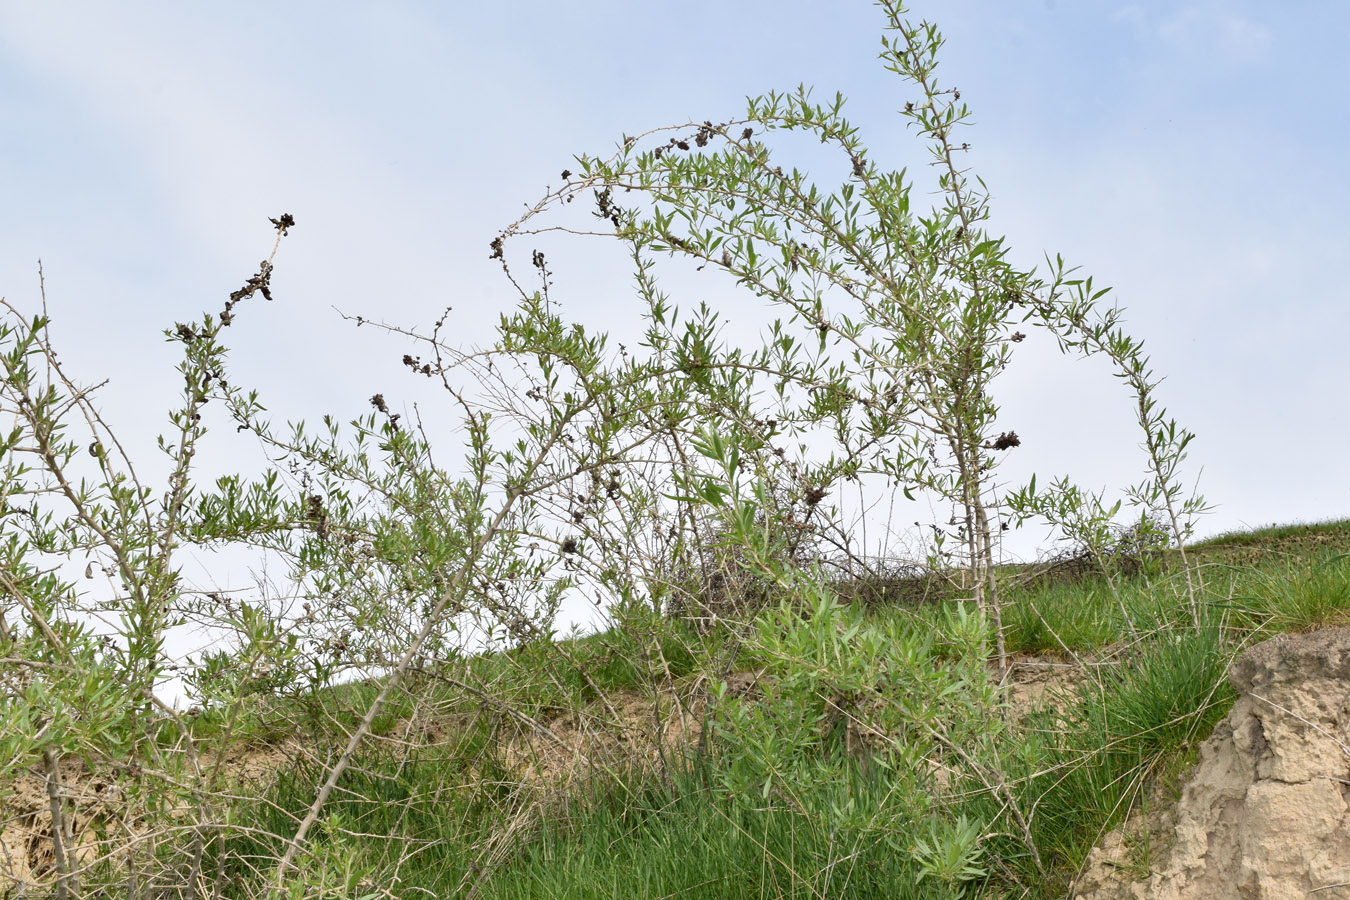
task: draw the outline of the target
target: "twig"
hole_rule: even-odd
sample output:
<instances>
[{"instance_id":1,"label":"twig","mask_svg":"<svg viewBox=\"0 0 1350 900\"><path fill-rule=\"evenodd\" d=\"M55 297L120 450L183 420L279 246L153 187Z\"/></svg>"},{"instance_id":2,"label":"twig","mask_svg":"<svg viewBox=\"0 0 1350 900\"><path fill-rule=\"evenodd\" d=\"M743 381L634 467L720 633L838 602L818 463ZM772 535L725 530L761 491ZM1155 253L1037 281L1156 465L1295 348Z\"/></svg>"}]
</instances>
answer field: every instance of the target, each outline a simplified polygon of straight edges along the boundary
<instances>
[{"instance_id":1,"label":"twig","mask_svg":"<svg viewBox=\"0 0 1350 900\"><path fill-rule=\"evenodd\" d=\"M46 776L46 785L52 822L51 827L51 834L58 877L56 892L56 900L67 900L71 892L78 892L78 880L71 871L68 853L68 846L72 838L64 813L64 803L61 790L59 767L56 755L50 748L43 748L42 754Z\"/></svg>"}]
</instances>

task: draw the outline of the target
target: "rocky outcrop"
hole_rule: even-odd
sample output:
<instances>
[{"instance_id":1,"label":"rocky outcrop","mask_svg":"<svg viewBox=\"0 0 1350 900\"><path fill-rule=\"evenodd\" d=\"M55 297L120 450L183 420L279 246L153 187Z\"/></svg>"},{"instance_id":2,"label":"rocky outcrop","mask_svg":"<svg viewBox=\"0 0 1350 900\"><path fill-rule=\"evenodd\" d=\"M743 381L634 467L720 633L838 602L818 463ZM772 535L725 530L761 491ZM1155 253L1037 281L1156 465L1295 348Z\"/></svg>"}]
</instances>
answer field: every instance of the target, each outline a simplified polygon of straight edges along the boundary
<instances>
[{"instance_id":1,"label":"rocky outcrop","mask_svg":"<svg viewBox=\"0 0 1350 900\"><path fill-rule=\"evenodd\" d=\"M1240 695L1229 715L1202 745L1197 763L1172 814L1171 848L1150 861L1151 871L1141 872L1125 857L1127 844L1117 832L1094 852L1073 896L1088 900L1136 898L1155 900L1209 900L1228 897L1249 900L1332 900L1350 897L1350 628L1341 627L1304 635L1281 636L1247 649L1229 670L1229 681ZM1125 881L1131 870L1143 880Z\"/></svg>"}]
</instances>

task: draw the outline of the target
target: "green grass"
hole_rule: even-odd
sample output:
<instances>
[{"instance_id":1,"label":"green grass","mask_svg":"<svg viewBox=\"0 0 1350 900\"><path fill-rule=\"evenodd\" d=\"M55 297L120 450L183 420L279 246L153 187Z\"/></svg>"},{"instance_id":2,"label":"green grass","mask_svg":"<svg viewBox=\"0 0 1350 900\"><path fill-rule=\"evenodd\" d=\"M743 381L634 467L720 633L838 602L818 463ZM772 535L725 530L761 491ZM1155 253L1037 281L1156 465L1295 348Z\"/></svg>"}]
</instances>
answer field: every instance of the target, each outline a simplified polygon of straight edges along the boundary
<instances>
[{"instance_id":1,"label":"green grass","mask_svg":"<svg viewBox=\"0 0 1350 900\"><path fill-rule=\"evenodd\" d=\"M785 898L959 897L980 895L979 883L960 888L933 881L918 883L913 857L900 850L933 826L928 813L912 806L909 793L894 790L887 771L848 759L824 759L808 795L727 796L698 765L678 766L669 782L648 771L623 778L600 776L586 783L559 808L544 808L528 822L506 859L495 861L480 898L742 897L753 884L759 896ZM1174 633L1145 646L1125 664L1105 668L1067 711L1038 718L1028 733L1003 749L1027 777L1017 780L1020 801L1037 810L1035 838L1062 883L1105 829L1120 821L1147 776L1196 743L1232 700L1222 676L1228 661L1214 631ZM352 873L387 871L400 854L416 851L398 868L402 887L450 895L470 865L484 865L479 847L530 795L493 764L490 732L481 729L443 752L404 762L369 754L348 778L324 818L351 832L386 836L364 839ZM309 800L322 771L299 765L277 784L257 825L284 835ZM316 859L332 859L348 841L333 827L320 830L314 839ZM964 805L969 816L986 821L998 816L997 799L978 795ZM250 856L276 852L278 845L233 848ZM830 811L848 807L849 816L831 823Z\"/></svg>"},{"instance_id":2,"label":"green grass","mask_svg":"<svg viewBox=\"0 0 1350 900\"><path fill-rule=\"evenodd\" d=\"M1319 547L1328 544L1347 545L1350 541L1350 519L1268 526L1255 529L1226 532L1197 542L1187 549L1201 554L1225 547L1256 547L1287 552L1306 552L1311 547Z\"/></svg>"},{"instance_id":3,"label":"green grass","mask_svg":"<svg viewBox=\"0 0 1350 900\"><path fill-rule=\"evenodd\" d=\"M342 782L311 845L311 866L355 891L362 879L397 877L400 896L449 896L478 865L482 898L743 898L1002 897L1013 877L1017 896L1059 897L1091 847L1141 803L1152 783L1176 781L1233 699L1225 671L1241 648L1281 631L1302 630L1350 619L1350 521L1221 536L1191 547L1202 627L1195 629L1185 582L1170 560L1110 585L1101 576L1028 580L1005 591L1006 642L1015 653L1075 654L1093 665L1074 693L990 739L1021 809L1035 810L1028 823L1047 870L1038 872L1002 797L967 779L948 791L823 743L791 768L794 775L763 796L730 795L714 771L717 757L680 763L669 772L642 765L623 775L597 772L565 791L520 781L496 757L502 718L485 706L443 745L418 750L406 761L371 751ZM610 632L466 660L461 675L490 690L494 700L542 720L603 704L606 695L649 695L652 685L717 676L733 643L725 633L699 634L680 623L637 615ZM241 858L275 855L281 839L259 840L259 832L287 835L314 795L321 768L298 763L280 778L262 802L252 801L237 814L260 831L231 838L230 850ZM849 622L866 618L887 642L929 645L935 665L959 652L949 640L951 608L935 602L867 603L858 597ZM999 833L980 849L998 860L967 881L919 880L919 851L959 815ZM324 699L329 722L349 723L375 687L349 684ZM934 698L936 715L949 718L961 704ZM235 892L245 894L248 866L235 864ZM742 667L757 663L749 648L736 658ZM431 679L417 686L429 696L440 690Z\"/></svg>"},{"instance_id":4,"label":"green grass","mask_svg":"<svg viewBox=\"0 0 1350 900\"><path fill-rule=\"evenodd\" d=\"M1044 712L1033 724L1030 738L1020 759L1026 779L1019 782L1024 802L1038 811L1034 821L1038 847L1055 861L1057 869L1064 875L1074 872L1093 845L1128 813L1150 776L1166 768L1168 761L1191 750L1227 711L1234 698L1225 676L1232 654L1213 625L1197 631L1174 631L1146 644L1113 666L1102 667L1080 687L1077 700L1063 712Z\"/></svg>"},{"instance_id":5,"label":"green grass","mask_svg":"<svg viewBox=\"0 0 1350 900\"><path fill-rule=\"evenodd\" d=\"M689 898L693 900L753 896L784 898L951 898L975 895L932 880L919 884L915 863L879 830L864 825L908 815L880 773L851 760L839 760L830 770L846 777L827 782L810 797L733 798L706 785L708 773L692 762L680 765L668 782L647 771L623 779L604 774L584 783L562 806L544 808L513 835L508 825L511 810L520 806L522 795L509 787L484 792L446 757L401 764L367 755L328 811L312 842L309 867L329 867L350 891L397 868L401 895L452 896L463 887L465 872L481 871L478 897L486 898ZM304 807L322 773L311 766L299 766L280 779L251 825L284 834ZM235 839L230 853L245 859L267 858L284 849L281 840ZM226 896L246 896L262 881L244 866L231 868ZM863 825L841 830L819 811L849 803ZM493 833L512 835L501 855L483 851Z\"/></svg>"},{"instance_id":6,"label":"green grass","mask_svg":"<svg viewBox=\"0 0 1350 900\"><path fill-rule=\"evenodd\" d=\"M1009 603L1003 614L1006 629L1005 639L1009 652L1034 654L1059 652L1065 646L1076 651L1095 650L1117 640L1126 630L1116 603L1103 579L1091 578L1077 584L1058 582L1043 583L1009 592Z\"/></svg>"},{"instance_id":7,"label":"green grass","mask_svg":"<svg viewBox=\"0 0 1350 900\"><path fill-rule=\"evenodd\" d=\"M1241 572L1242 577L1235 579L1234 594L1229 603L1239 622L1255 631L1302 631L1346 622L1350 617L1350 556L1338 551L1322 550L1312 559L1284 559L1254 571Z\"/></svg>"},{"instance_id":8,"label":"green grass","mask_svg":"<svg viewBox=\"0 0 1350 900\"><path fill-rule=\"evenodd\" d=\"M552 821L491 878L482 896L507 900L538 898L593 900L640 897L676 897L700 900L734 897L818 898L822 897L895 898L956 896L935 886L917 885L914 865L876 833L834 831L828 821L781 798L754 799L726 797L704 786L698 768L685 768L668 784L648 777L633 785L601 783L575 798L567 814ZM836 796L813 798L814 803L849 802L869 816L884 817L895 813L885 781L852 764L847 784L824 789Z\"/></svg>"}]
</instances>

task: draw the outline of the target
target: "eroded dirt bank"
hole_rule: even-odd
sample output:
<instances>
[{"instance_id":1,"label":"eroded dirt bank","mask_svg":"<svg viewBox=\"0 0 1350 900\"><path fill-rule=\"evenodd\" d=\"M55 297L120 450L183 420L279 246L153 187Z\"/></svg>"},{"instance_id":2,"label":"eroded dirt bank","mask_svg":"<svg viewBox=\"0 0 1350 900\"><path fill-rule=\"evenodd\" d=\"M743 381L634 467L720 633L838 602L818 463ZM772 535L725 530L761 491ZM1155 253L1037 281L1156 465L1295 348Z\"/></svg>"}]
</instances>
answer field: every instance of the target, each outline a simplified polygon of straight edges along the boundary
<instances>
[{"instance_id":1,"label":"eroded dirt bank","mask_svg":"<svg viewBox=\"0 0 1350 900\"><path fill-rule=\"evenodd\" d=\"M1333 900L1350 897L1350 628L1340 626L1305 635L1283 635L1247 649L1234 664L1228 676L1240 699L1201 747L1197 765L1185 781L1180 800L1167 818L1166 846L1146 860L1137 859L1137 845L1116 831L1094 851L1073 895L1083 900L1243 898L1247 900Z\"/></svg>"}]
</instances>

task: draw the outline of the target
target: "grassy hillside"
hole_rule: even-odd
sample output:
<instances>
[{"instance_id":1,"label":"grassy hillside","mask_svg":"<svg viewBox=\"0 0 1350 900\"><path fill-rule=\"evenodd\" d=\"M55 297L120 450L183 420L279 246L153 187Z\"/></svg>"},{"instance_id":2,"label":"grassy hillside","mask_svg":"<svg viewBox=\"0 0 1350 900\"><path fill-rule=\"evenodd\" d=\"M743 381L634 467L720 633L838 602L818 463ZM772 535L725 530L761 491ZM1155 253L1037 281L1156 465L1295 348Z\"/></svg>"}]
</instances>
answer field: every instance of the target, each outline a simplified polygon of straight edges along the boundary
<instances>
[{"instance_id":1,"label":"grassy hillside","mask_svg":"<svg viewBox=\"0 0 1350 900\"><path fill-rule=\"evenodd\" d=\"M618 623L610 632L466 662L440 676L428 672L390 717L325 811L312 860L330 874L333 896L384 896L571 897L836 897L1061 896L1089 848L1163 780L1174 779L1232 700L1223 672L1238 649L1279 631L1309 629L1341 620L1350 609L1350 521L1227 534L1190 548L1203 586L1204 623L1191 628L1176 578L1163 557L1118 582L1119 603L1099 575L1048 576L1028 566L1025 586L1010 590L1005 618L1016 663L1006 676L985 666L985 626L953 603L804 609L794 625L769 609L747 628L700 632L683 623L656 618ZM246 896L255 885L245 861L271 856L308 804L339 737L364 708L370 686L307 697L298 757L239 798L233 819L254 829L228 838L228 894ZM277 738L276 721L296 722L295 709L259 709L255 735L240 734L240 747ZM826 652L792 632L798 626L839 636ZM491 697L467 697L460 685L491 685ZM1027 811L1023 822L1007 814L1013 804Z\"/></svg>"}]
</instances>

